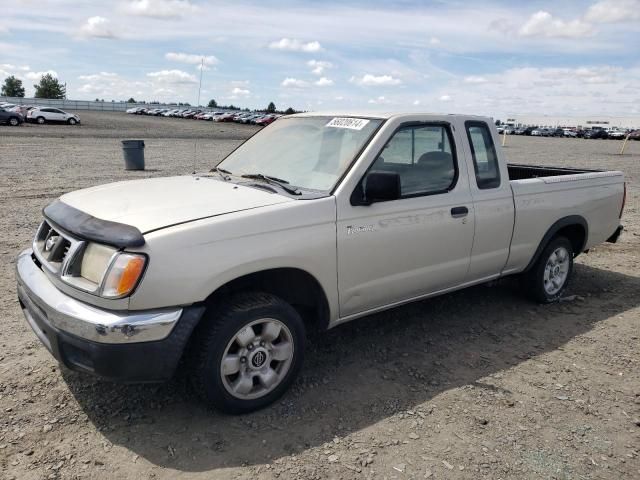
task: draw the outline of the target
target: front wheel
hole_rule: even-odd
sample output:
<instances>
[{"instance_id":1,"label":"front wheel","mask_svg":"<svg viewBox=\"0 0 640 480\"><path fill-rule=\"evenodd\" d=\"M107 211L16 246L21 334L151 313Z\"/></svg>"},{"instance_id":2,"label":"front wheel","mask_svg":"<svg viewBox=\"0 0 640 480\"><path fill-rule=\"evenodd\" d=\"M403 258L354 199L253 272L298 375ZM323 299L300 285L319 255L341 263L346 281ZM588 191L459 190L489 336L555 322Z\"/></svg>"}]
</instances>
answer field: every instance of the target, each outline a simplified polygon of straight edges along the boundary
<instances>
[{"instance_id":1,"label":"front wheel","mask_svg":"<svg viewBox=\"0 0 640 480\"><path fill-rule=\"evenodd\" d=\"M19 123L19 122L18 118L14 117L11 117L9 120L9 125L13 126L17 126Z\"/></svg>"},{"instance_id":2,"label":"front wheel","mask_svg":"<svg viewBox=\"0 0 640 480\"><path fill-rule=\"evenodd\" d=\"M566 289L573 271L573 261L574 255L572 243L565 237L559 236L552 239L547 245L530 271L525 274L524 281L524 285L527 295L539 303L551 303L559 300Z\"/></svg>"},{"instance_id":3,"label":"front wheel","mask_svg":"<svg viewBox=\"0 0 640 480\"><path fill-rule=\"evenodd\" d=\"M267 293L245 293L234 296L211 311L196 334L196 340L192 346L192 367L191 378L193 386L206 402L227 413L245 413L265 407L280 397L294 381L302 365L304 354L305 332L304 323L295 309L278 297Z\"/></svg>"},{"instance_id":4,"label":"front wheel","mask_svg":"<svg viewBox=\"0 0 640 480\"><path fill-rule=\"evenodd\" d=\"M74 125L78 122L73 118L69 118L68 120L68 124L73 126Z\"/></svg>"}]
</instances>

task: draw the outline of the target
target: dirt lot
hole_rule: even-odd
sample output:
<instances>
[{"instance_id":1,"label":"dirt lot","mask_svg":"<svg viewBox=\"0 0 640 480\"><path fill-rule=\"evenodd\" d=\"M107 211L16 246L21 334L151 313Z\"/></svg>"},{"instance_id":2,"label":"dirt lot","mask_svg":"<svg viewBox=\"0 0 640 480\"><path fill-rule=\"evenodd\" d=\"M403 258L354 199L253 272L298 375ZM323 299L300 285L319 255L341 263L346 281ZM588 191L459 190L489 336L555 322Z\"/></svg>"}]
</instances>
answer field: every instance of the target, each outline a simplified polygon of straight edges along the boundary
<instances>
[{"instance_id":1,"label":"dirt lot","mask_svg":"<svg viewBox=\"0 0 640 480\"><path fill-rule=\"evenodd\" d=\"M477 479L640 479L640 363L638 358L640 299L640 214L636 200L640 191L640 142L633 142L625 156L618 156L620 141L508 137L506 152L510 161L621 169L627 176L630 197L625 215L626 231L620 244L599 246L577 260L576 273L567 302L541 307L522 298L513 279L414 304L347 324L313 340L306 365L293 390L274 406L251 415L231 417L204 408L191 393L183 372L171 383L160 386L126 386L109 384L61 369L26 325L16 299L13 268L17 252L28 246L41 219L40 209L63 192L121 179L191 173L195 153L198 170L211 166L256 129L249 126L85 112L82 126L0 127L0 292L0 479L80 478L144 478L269 479L276 478ZM124 172L119 141L128 138L146 139L147 172Z\"/></svg>"}]
</instances>

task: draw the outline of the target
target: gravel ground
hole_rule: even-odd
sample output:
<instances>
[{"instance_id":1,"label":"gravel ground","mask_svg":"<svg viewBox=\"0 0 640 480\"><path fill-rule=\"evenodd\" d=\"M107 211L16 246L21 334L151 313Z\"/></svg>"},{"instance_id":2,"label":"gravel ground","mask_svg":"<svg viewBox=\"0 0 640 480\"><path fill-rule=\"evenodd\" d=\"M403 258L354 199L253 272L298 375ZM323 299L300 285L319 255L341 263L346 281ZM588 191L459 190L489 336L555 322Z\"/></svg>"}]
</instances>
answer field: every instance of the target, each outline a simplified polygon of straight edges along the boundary
<instances>
[{"instance_id":1,"label":"gravel ground","mask_svg":"<svg viewBox=\"0 0 640 480\"><path fill-rule=\"evenodd\" d=\"M631 142L625 156L616 155L620 141L508 137L505 150L511 162L622 169L627 176L630 197L624 218L627 229L620 244L599 246L577 260L575 278L565 302L547 306L534 305L521 297L512 279L413 304L346 324L313 340L304 370L291 392L271 408L246 416L225 416L202 406L193 396L181 371L175 380L162 386L117 386L61 369L26 325L17 302L13 269L17 252L29 245L40 219L42 207L64 192L121 179L191 173L195 156L198 171L210 167L256 129L251 126L84 112L81 127L47 126L0 127L0 228L0 309L4 326L0 332L0 479L82 478L223 479L287 478L466 479L640 479L640 367L638 359L640 298L640 220L637 199L640 188L640 142ZM146 172L124 172L119 140L137 137L146 140Z\"/></svg>"}]
</instances>

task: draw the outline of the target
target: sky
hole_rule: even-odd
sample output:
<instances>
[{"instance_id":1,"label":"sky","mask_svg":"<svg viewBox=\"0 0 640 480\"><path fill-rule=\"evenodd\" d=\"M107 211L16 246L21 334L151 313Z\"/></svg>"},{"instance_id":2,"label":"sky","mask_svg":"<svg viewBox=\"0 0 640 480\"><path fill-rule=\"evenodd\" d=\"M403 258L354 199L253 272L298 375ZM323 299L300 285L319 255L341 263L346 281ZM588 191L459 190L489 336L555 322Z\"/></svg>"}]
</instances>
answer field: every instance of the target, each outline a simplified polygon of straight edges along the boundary
<instances>
[{"instance_id":1,"label":"sky","mask_svg":"<svg viewBox=\"0 0 640 480\"><path fill-rule=\"evenodd\" d=\"M450 0L323 1L179 0L3 0L0 28L0 82L10 74L22 79L28 96L33 96L33 86L45 71L66 82L68 99L136 100L196 103L201 72L202 76L201 105L213 97L218 103L263 109L272 100L278 108L309 110L394 110L476 114L497 117L514 114L637 116L640 112L640 0L538 1L519 2L496 0L477 2Z\"/></svg>"}]
</instances>

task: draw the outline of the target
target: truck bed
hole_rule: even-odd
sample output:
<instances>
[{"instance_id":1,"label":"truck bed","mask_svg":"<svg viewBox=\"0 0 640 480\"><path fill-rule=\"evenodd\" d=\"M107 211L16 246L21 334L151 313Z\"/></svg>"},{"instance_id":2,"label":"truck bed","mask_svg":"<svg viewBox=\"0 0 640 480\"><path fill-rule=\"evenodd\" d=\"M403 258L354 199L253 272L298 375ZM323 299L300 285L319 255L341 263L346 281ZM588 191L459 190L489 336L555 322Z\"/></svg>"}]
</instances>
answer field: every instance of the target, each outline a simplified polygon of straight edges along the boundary
<instances>
[{"instance_id":1,"label":"truck bed","mask_svg":"<svg viewBox=\"0 0 640 480\"><path fill-rule=\"evenodd\" d=\"M588 249L608 239L619 225L619 216L624 194L624 180L623 173L619 171L593 170L561 167L549 167L534 165L508 164L507 168L514 200L515 210L514 230L509 258L505 273L527 263L549 227L561 218L578 217L584 220L587 240L583 249Z\"/></svg>"},{"instance_id":2,"label":"truck bed","mask_svg":"<svg viewBox=\"0 0 640 480\"><path fill-rule=\"evenodd\" d=\"M513 164L507 164L509 177L510 180L520 180L545 177L580 174L585 173L592 173L601 172L601 170L593 170L562 167L550 167L535 165Z\"/></svg>"}]
</instances>

